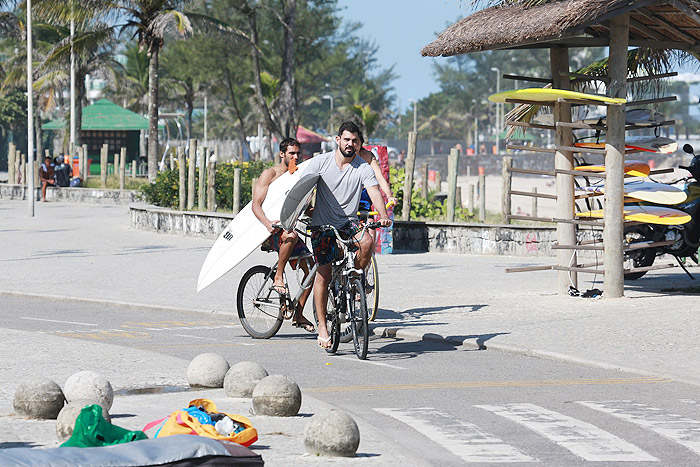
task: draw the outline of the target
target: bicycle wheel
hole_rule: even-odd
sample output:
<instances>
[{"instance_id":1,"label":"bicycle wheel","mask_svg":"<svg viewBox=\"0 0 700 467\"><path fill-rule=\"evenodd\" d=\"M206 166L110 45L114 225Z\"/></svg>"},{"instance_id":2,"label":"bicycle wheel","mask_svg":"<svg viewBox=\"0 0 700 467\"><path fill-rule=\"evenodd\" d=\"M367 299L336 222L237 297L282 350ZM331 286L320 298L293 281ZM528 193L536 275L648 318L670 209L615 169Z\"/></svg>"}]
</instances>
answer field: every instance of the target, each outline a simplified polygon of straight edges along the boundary
<instances>
[{"instance_id":1,"label":"bicycle wheel","mask_svg":"<svg viewBox=\"0 0 700 467\"><path fill-rule=\"evenodd\" d=\"M359 279L353 278L350 283L350 287L348 300L350 308L349 311L352 334L355 353L359 359L363 360L367 358L369 339L368 314L364 287Z\"/></svg>"},{"instance_id":2,"label":"bicycle wheel","mask_svg":"<svg viewBox=\"0 0 700 467\"><path fill-rule=\"evenodd\" d=\"M379 274L378 267L375 255L372 254L370 263L365 270L365 280L366 282L365 287L366 299L368 314L368 318L370 321L374 321L378 312L379 298Z\"/></svg>"},{"instance_id":3,"label":"bicycle wheel","mask_svg":"<svg viewBox=\"0 0 700 467\"><path fill-rule=\"evenodd\" d=\"M336 310L340 309L339 301L336 292L337 288L334 282L330 284L326 308L326 324L331 340L331 348L324 349L329 353L336 353L339 344L342 340L341 335L339 314ZM317 326L318 326L318 314L315 302L314 300L313 307L314 318ZM350 341L342 341L346 343Z\"/></svg>"},{"instance_id":4,"label":"bicycle wheel","mask_svg":"<svg viewBox=\"0 0 700 467\"><path fill-rule=\"evenodd\" d=\"M271 289L273 278L269 266L257 265L248 270L242 278L237 291L237 310L242 326L251 337L258 339L267 339L275 335L281 327L283 319L279 294Z\"/></svg>"}]
</instances>

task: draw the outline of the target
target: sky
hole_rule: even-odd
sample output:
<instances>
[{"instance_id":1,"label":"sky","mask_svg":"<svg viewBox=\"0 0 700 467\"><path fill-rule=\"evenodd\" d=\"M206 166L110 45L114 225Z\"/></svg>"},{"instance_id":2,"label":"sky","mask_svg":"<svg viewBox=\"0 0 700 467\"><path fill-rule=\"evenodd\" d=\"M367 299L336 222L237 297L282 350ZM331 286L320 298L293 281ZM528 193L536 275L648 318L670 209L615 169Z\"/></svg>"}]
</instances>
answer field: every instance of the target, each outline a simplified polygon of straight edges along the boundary
<instances>
[{"instance_id":1,"label":"sky","mask_svg":"<svg viewBox=\"0 0 700 467\"><path fill-rule=\"evenodd\" d=\"M392 83L403 110L410 106L409 99L418 100L432 93L440 90L432 75L432 61L437 60L445 60L445 58L430 58L419 55L421 48L431 42L449 25L469 13L468 0L339 0L340 16L349 21L359 21L364 25L358 32L358 36L374 40L379 47L376 57L383 67L394 65L394 72L399 77Z\"/></svg>"}]
</instances>

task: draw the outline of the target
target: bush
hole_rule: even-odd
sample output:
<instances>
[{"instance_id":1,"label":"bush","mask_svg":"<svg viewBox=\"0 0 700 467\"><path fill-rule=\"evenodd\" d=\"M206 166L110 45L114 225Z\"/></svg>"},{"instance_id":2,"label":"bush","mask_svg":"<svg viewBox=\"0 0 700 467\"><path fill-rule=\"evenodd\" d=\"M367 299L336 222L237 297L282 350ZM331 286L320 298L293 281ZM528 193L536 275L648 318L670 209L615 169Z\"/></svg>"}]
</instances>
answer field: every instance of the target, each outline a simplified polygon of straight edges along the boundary
<instances>
[{"instance_id":1,"label":"bush","mask_svg":"<svg viewBox=\"0 0 700 467\"><path fill-rule=\"evenodd\" d=\"M241 194L240 207L244 206L252 200L252 180L258 177L267 168L272 166L272 162L228 162L217 164L215 187L217 211L232 211L233 200L234 168L241 168ZM154 183L148 184L142 187L140 195L146 202L159 206L178 209L179 205L179 170L176 166L176 169L159 172ZM199 167L195 172L195 206L198 202Z\"/></svg>"},{"instance_id":2,"label":"bush","mask_svg":"<svg viewBox=\"0 0 700 467\"><path fill-rule=\"evenodd\" d=\"M447 210L446 201L442 201L434 200L435 191L429 191L427 201L422 197L420 191L414 187L411 198L411 211L410 218L414 220L423 220L444 221L447 217ZM400 218L402 213L405 177L405 168L398 169L392 166L390 169L390 178L389 182L395 197L397 198L397 206L394 207L394 214L395 218ZM455 221L460 222L474 221L474 216L469 214L468 210L457 206L455 210Z\"/></svg>"}]
</instances>

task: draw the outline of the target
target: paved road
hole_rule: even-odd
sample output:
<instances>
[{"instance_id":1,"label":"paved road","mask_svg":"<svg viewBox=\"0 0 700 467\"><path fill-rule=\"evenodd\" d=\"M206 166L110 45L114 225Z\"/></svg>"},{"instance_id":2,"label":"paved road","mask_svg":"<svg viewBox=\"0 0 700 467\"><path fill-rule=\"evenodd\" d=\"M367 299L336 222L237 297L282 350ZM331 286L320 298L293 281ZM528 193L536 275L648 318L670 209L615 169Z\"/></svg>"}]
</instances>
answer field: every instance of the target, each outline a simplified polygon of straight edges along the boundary
<instances>
[{"instance_id":1,"label":"paved road","mask_svg":"<svg viewBox=\"0 0 700 467\"><path fill-rule=\"evenodd\" d=\"M236 321L184 311L150 311L141 308L7 296L0 311L0 327L20 330L38 337L49 335L87 343L106 343L139 351L156 365L160 355L188 361L201 352L218 352L231 361L256 360L271 372L291 375L300 386L305 396L344 409L381 436L414 465L462 465L468 463L538 461L540 465L586 465L590 462L647 462L657 460L666 465L697 465L700 448L700 388L663 378L647 377L491 350L477 350L436 342L391 338L373 338L369 362L358 361L347 344L334 357L309 346L312 336L285 325L276 338L263 341L250 339ZM170 384L170 390L184 389L181 381ZM120 423L129 424L133 421L115 414Z\"/></svg>"}]
</instances>

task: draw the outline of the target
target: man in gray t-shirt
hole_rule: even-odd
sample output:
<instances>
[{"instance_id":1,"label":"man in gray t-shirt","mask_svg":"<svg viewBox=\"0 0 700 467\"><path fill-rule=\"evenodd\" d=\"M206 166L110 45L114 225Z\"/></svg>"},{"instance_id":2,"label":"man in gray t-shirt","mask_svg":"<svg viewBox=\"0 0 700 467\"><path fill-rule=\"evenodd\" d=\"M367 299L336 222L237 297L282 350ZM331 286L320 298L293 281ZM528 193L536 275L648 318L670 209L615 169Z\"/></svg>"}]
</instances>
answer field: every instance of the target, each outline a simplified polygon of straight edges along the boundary
<instances>
[{"instance_id":1,"label":"man in gray t-shirt","mask_svg":"<svg viewBox=\"0 0 700 467\"><path fill-rule=\"evenodd\" d=\"M356 235L359 240L359 249L356 255L355 268L364 269L370 261L373 245L372 236L368 234L358 238L361 228L357 215L362 187L366 189L380 216L380 222L383 227L391 224L372 168L358 154L360 148L361 132L354 122L342 122L335 140L338 146L335 151L320 155L310 161L306 173L318 172L321 177L317 185L316 201L311 223L312 235L312 244L318 265L317 273L314 284L314 302L316 306L318 323L318 345L324 348L329 348L331 344L326 324L325 314L332 263L339 251L332 233L319 230L319 226L330 224L348 237Z\"/></svg>"}]
</instances>

